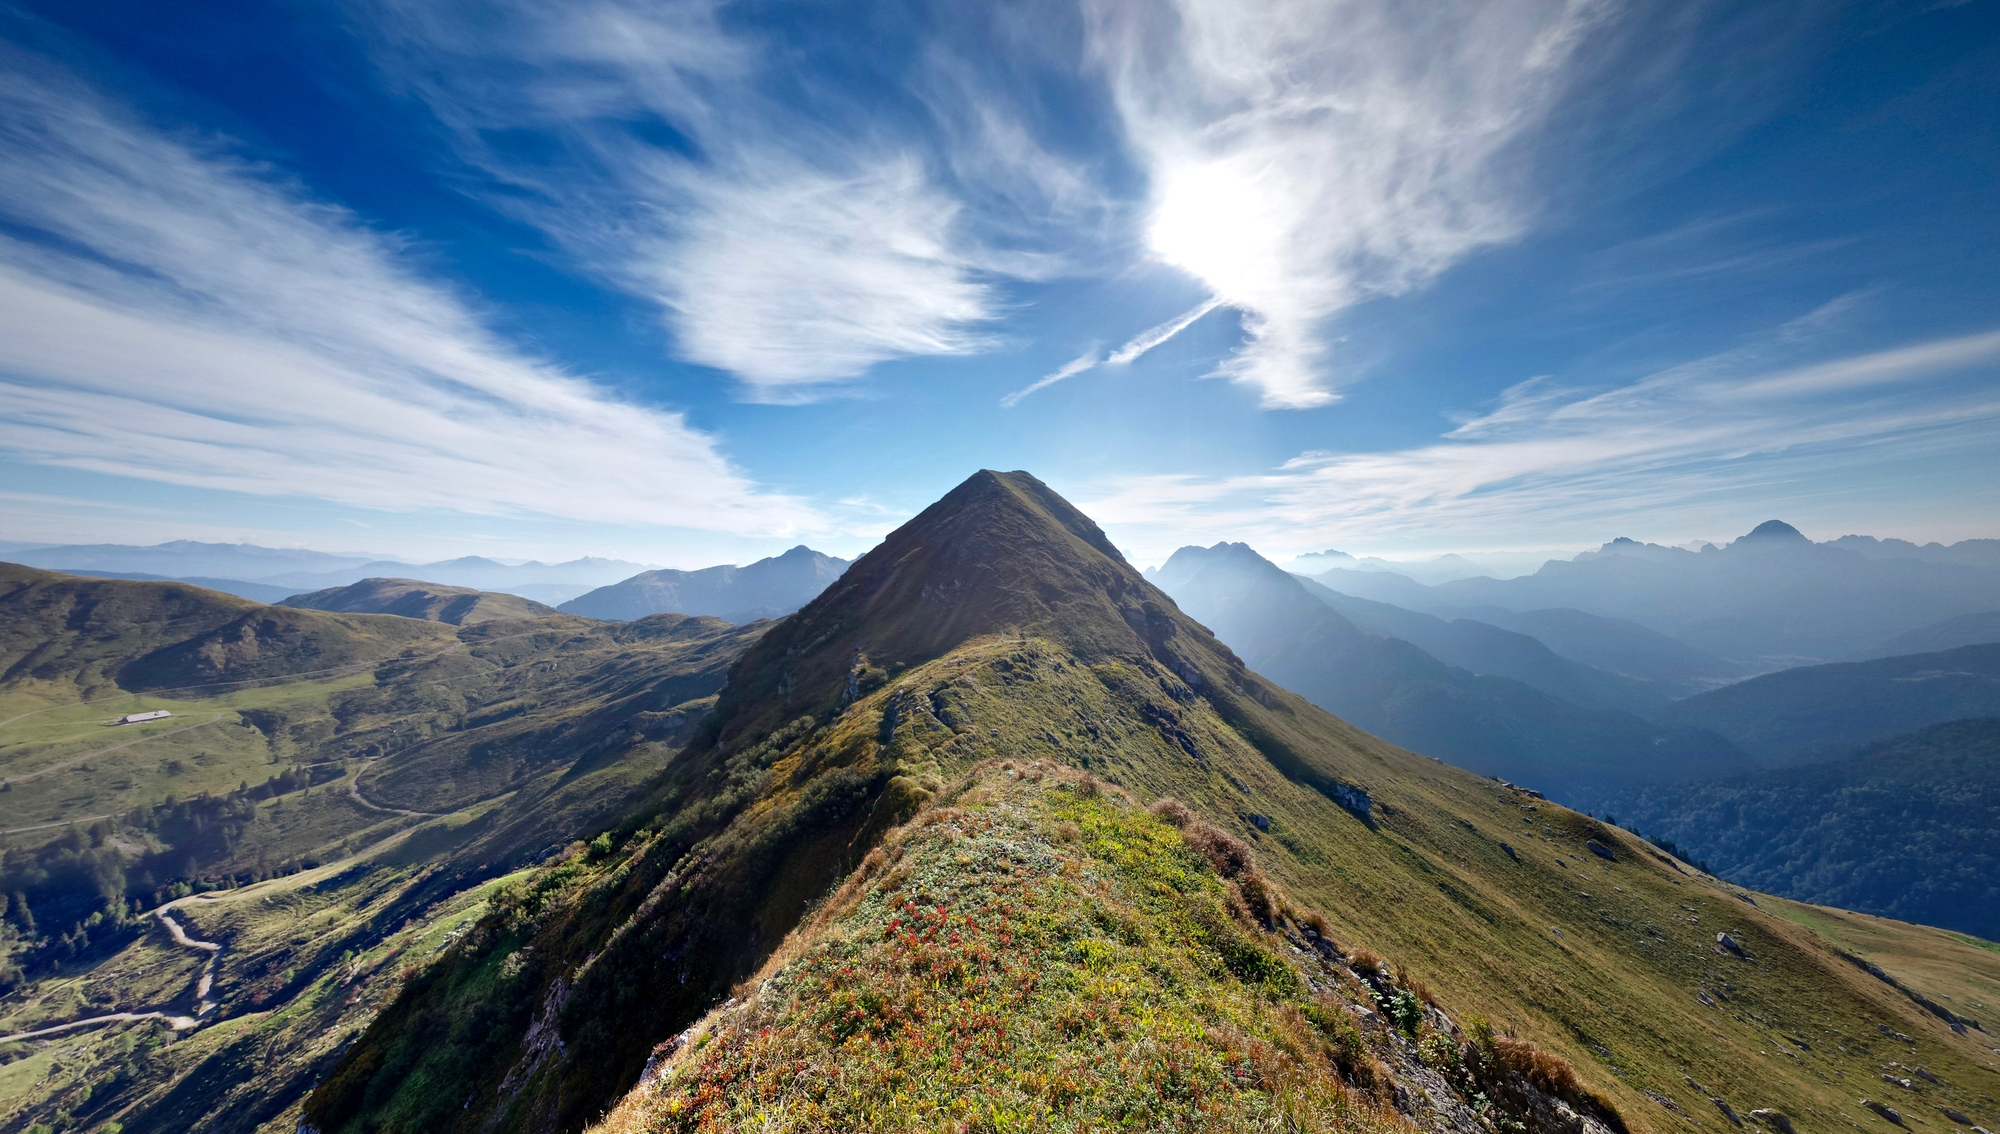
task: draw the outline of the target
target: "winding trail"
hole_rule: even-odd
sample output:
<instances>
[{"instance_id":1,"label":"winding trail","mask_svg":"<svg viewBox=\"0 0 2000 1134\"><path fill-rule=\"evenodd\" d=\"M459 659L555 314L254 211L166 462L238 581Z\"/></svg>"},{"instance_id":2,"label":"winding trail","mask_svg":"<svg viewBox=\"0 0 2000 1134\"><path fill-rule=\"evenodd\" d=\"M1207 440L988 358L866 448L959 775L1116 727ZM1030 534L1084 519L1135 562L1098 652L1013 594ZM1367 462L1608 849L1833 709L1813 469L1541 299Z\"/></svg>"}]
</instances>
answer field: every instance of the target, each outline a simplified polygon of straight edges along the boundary
<instances>
[{"instance_id":1,"label":"winding trail","mask_svg":"<svg viewBox=\"0 0 2000 1134\"><path fill-rule=\"evenodd\" d=\"M218 1003L211 995L223 948L220 943L199 940L188 936L182 926L169 915L174 906L206 895L191 895L162 905L152 913L164 926L176 944L206 953L207 959L202 968L195 987L196 1013L192 1016L161 1010L115 1012L71 1021L7 1035L0 1035L0 1044L43 1037L101 1024L157 1019L164 1020L176 1031L192 1030L217 1009Z\"/></svg>"},{"instance_id":2,"label":"winding trail","mask_svg":"<svg viewBox=\"0 0 2000 1134\"><path fill-rule=\"evenodd\" d=\"M438 816L442 813L429 813L412 810L395 808L379 804L366 798L360 791L360 777L378 761L379 757L364 762L355 772L349 782L351 796L359 806L374 811L411 817L429 818Z\"/></svg>"}]
</instances>

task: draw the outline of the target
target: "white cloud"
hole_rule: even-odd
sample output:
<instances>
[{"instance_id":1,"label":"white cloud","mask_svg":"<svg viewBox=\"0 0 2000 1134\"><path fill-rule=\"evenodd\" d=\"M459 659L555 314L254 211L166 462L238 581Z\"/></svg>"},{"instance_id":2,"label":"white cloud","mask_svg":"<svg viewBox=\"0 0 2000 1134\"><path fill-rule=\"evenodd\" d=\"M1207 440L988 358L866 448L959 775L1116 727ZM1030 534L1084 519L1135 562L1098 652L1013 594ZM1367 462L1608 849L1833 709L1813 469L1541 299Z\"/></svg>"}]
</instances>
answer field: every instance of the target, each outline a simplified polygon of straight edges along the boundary
<instances>
[{"instance_id":1,"label":"white cloud","mask_svg":"<svg viewBox=\"0 0 2000 1134\"><path fill-rule=\"evenodd\" d=\"M1201 279L1220 301L1243 311L1248 341L1220 372L1257 388L1268 408L1304 408L1332 402L1339 379L1327 356L1326 324L1338 311L1371 297L1401 294L1423 284L1479 247L1519 234L1530 210L1505 155L1538 126L1559 87L1563 63L1608 4L1599 0L1500 0L1445 7L1380 0L1177 0L1169 6L1125 0L1088 0L1094 51L1110 81L1129 137L1154 179L1148 242L1155 256Z\"/></svg>"},{"instance_id":2,"label":"white cloud","mask_svg":"<svg viewBox=\"0 0 2000 1134\"><path fill-rule=\"evenodd\" d=\"M1006 395L1001 401L1001 406L1010 408L1032 393L1102 365L1125 366L1169 340L1220 306L1220 301L1211 299L1173 319L1143 331L1117 350L1101 358L1094 348L1026 387Z\"/></svg>"},{"instance_id":3,"label":"white cloud","mask_svg":"<svg viewBox=\"0 0 2000 1134\"><path fill-rule=\"evenodd\" d=\"M888 131L858 138L782 106L758 90L760 45L720 28L713 0L645 4L616 0L584 0L578 4L386 4L397 42L384 48L390 67L452 127L465 155L519 191L493 201L552 234L591 271L661 306L680 358L728 371L745 382L751 401L810 401L885 360L976 353L991 342L983 330L996 313L985 275L1036 271L1035 258L984 253L960 232L962 207ZM555 141L560 161L499 152L486 139L525 127ZM630 128L650 116L672 127L689 146L664 145ZM988 122L985 137L1001 137L1001 126Z\"/></svg>"},{"instance_id":4,"label":"white cloud","mask_svg":"<svg viewBox=\"0 0 2000 1134\"><path fill-rule=\"evenodd\" d=\"M2000 399L1986 383L1923 382L2000 362L2000 332L1928 342L1800 366L1782 366L1746 349L1686 364L1623 387L1597 392L1562 389L1536 378L1511 389L1490 412L1463 421L1433 444L1379 453L1308 452L1267 473L1231 477L1156 476L1127 479L1083 506L1121 541L1154 553L1199 537L1243 539L1274 550L1326 547L1391 547L1410 539L1435 548L1441 538L1463 549L1602 540L1641 516L1658 526L1689 520L1710 524L1717 510L1744 505L1815 508L1832 495L1855 507L1874 471L1955 451L1967 454L1960 478L1929 493L1939 509L1961 516L1985 514L1971 504L1988 490L2000 427Z\"/></svg>"},{"instance_id":5,"label":"white cloud","mask_svg":"<svg viewBox=\"0 0 2000 1134\"><path fill-rule=\"evenodd\" d=\"M776 533L820 523L801 501L762 493L678 414L623 401L551 363L522 353L487 331L464 301L416 271L410 250L210 143L165 136L38 62L13 54L0 71L0 214L35 237L0 241L0 446L30 462L266 495L296 495L379 509L438 509Z\"/></svg>"},{"instance_id":6,"label":"white cloud","mask_svg":"<svg viewBox=\"0 0 2000 1134\"><path fill-rule=\"evenodd\" d=\"M1011 408L1030 394L1094 368L1100 362L1097 350L1093 348L1031 384L1003 397L1000 403L1004 408Z\"/></svg>"},{"instance_id":7,"label":"white cloud","mask_svg":"<svg viewBox=\"0 0 2000 1134\"><path fill-rule=\"evenodd\" d=\"M892 160L841 175L774 162L727 176L678 170L671 177L685 188L666 236L644 245L623 270L643 283L669 311L685 358L732 372L751 384L759 400L789 401L812 395L825 382L859 376L875 363L905 356L968 354L983 348L988 341L974 329L991 316L989 296L951 247L955 204L927 186L921 168L911 160Z\"/></svg>"}]
</instances>

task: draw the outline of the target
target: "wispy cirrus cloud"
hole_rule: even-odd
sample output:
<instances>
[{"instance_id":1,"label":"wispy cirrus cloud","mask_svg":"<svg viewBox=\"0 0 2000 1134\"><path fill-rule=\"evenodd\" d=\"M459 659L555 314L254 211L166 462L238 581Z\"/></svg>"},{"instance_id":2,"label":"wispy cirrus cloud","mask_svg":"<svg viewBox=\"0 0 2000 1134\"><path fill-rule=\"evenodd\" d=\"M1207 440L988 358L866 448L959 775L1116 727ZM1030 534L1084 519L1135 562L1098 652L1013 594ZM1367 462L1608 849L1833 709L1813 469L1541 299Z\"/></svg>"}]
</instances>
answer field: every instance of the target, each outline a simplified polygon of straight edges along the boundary
<instances>
[{"instance_id":1,"label":"wispy cirrus cloud","mask_svg":"<svg viewBox=\"0 0 2000 1134\"><path fill-rule=\"evenodd\" d=\"M908 159L894 159L837 174L767 162L732 176L678 170L667 176L681 188L677 209L659 237L639 245L623 269L669 311L685 358L731 372L750 383L759 401L798 401L818 395L829 382L858 377L877 362L900 357L968 354L989 345L982 326L994 317L990 293L952 248L955 203L929 187L918 164Z\"/></svg>"},{"instance_id":2,"label":"wispy cirrus cloud","mask_svg":"<svg viewBox=\"0 0 2000 1134\"><path fill-rule=\"evenodd\" d=\"M1124 545L1164 554L1196 531L1205 539L1241 538L1277 551L1332 546L1389 547L1410 539L1465 549L1599 541L1638 521L1667 527L1705 519L1733 505L1814 507L1830 495L1854 499L1866 472L1961 448L1973 452L2000 443L2000 398L1988 383L1951 380L2000 368L2000 330L1809 362L1784 361L1776 345L1737 350L1688 363L1611 390L1580 390L1533 378L1509 390L1489 411L1466 418L1432 444L1376 453L1308 452L1261 474L1223 477L1161 476L1131 478L1083 505ZM1969 499L1937 493L1941 506L1965 516Z\"/></svg>"},{"instance_id":3,"label":"wispy cirrus cloud","mask_svg":"<svg viewBox=\"0 0 2000 1134\"><path fill-rule=\"evenodd\" d=\"M753 401L802 402L836 391L877 363L904 357L964 355L986 349L997 307L989 280L1036 268L1026 258L986 250L963 232L964 206L927 169L914 141L893 130L843 128L822 93L814 116L769 96L760 64L776 52L740 33L723 30L714 0L590 0L555 6L501 0L495 3L385 4L385 64L452 128L465 155L515 190L493 202L551 233L586 269L658 304L681 359L730 372ZM1029 162L1048 164L1010 124L989 114L979 120L983 173ZM546 142L531 157L492 143L532 130ZM633 129L634 121L656 121L670 134Z\"/></svg>"},{"instance_id":4,"label":"wispy cirrus cloud","mask_svg":"<svg viewBox=\"0 0 2000 1134\"><path fill-rule=\"evenodd\" d=\"M1369 298L1402 294L1427 282L1475 249L1517 236L1533 212L1533 201L1508 155L1536 130L1563 84L1565 64L1588 30L1610 10L1610 0L1500 0L1446 8L1373 0L1177 0L1169 4L1088 0L1094 53L1110 82L1129 137L1153 178L1147 242L1154 256L1201 279L1219 301L1243 311L1247 342L1218 372L1257 389L1266 408L1309 408L1334 401L1343 376L1328 352L1327 321L1339 312Z\"/></svg>"},{"instance_id":5,"label":"wispy cirrus cloud","mask_svg":"<svg viewBox=\"0 0 2000 1134\"><path fill-rule=\"evenodd\" d=\"M1222 302L1211 299L1173 319L1148 329L1135 336L1118 349L1101 358L1094 348L1026 387L1006 395L1000 402L1003 407L1010 408L1037 391L1103 365L1126 366L1174 337L1219 307Z\"/></svg>"},{"instance_id":6,"label":"wispy cirrus cloud","mask_svg":"<svg viewBox=\"0 0 2000 1134\"><path fill-rule=\"evenodd\" d=\"M803 501L762 492L679 414L623 401L557 365L518 350L484 328L472 305L416 268L414 251L210 139L166 135L47 63L10 49L0 70L0 211L17 234L0 242L0 446L25 461L260 495L293 495L386 510L441 509L782 534L823 523Z\"/></svg>"}]
</instances>

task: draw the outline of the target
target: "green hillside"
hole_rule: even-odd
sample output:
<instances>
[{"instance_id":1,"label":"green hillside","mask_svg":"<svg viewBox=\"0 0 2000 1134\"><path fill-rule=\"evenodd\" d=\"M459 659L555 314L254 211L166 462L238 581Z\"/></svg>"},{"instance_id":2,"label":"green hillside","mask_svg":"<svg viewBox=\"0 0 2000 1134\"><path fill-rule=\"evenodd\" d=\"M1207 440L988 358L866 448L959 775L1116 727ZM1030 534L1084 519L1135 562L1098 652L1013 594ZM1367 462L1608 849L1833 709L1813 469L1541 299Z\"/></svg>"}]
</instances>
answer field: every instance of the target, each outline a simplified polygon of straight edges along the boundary
<instances>
[{"instance_id":1,"label":"green hillside","mask_svg":"<svg viewBox=\"0 0 2000 1134\"><path fill-rule=\"evenodd\" d=\"M405 618L259 607L169 583L123 583L93 607L95 580L39 579L44 602L0 610L10 639L49 635L37 672L0 687L0 896L0 1037L86 1024L0 1045L0 1129L65 1128L152 1131L291 1129L302 1097L361 1025L479 913L498 876L547 857L629 808L710 707L734 660L765 628L663 614L617 627L566 616L451 626ZM423 642L334 670L158 692L121 693L104 681L163 649L266 614L309 628L381 629L389 643ZM84 631L68 637L46 613L70 585ZM215 953L175 943L159 914L167 912L190 937L222 945ZM122 712L171 710L165 721L117 728L107 722ZM141 614L123 628L105 615L112 601ZM213 954L212 987L204 1001L197 986ZM88 1024L113 1012L144 1017ZM161 608L184 616L163 630Z\"/></svg>"},{"instance_id":2,"label":"green hillside","mask_svg":"<svg viewBox=\"0 0 2000 1134\"><path fill-rule=\"evenodd\" d=\"M186 584L83 578L0 563L0 691L24 697L45 697L56 703L124 692L204 688L358 669L388 657L443 648L452 641L448 631L403 619L335 616L268 606Z\"/></svg>"},{"instance_id":3,"label":"green hillside","mask_svg":"<svg viewBox=\"0 0 2000 1134\"><path fill-rule=\"evenodd\" d=\"M1407 1130L1410 1116L1426 1127L1618 1128L1617 1115L1576 1083L1573 1071L1531 1046L1494 1035L1482 1019L1457 1022L1427 1000L1423 985L1357 953L1349 966L1315 914L1295 908L1256 868L1251 849L1169 801L1148 813L1123 792L1060 764L981 764L867 859L862 870L772 956L738 1001L706 1018L657 1057L649 1087L633 1092L598 1129L608 1132L764 1128L934 1129L954 1123L1018 1129Z\"/></svg>"},{"instance_id":4,"label":"green hillside","mask_svg":"<svg viewBox=\"0 0 2000 1134\"><path fill-rule=\"evenodd\" d=\"M1843 761L1731 779L1645 789L1607 796L1598 806L1647 834L1666 838L1737 884L1801 900L1959 930L2000 941L2000 718L1954 721L1874 744Z\"/></svg>"},{"instance_id":5,"label":"green hillside","mask_svg":"<svg viewBox=\"0 0 2000 1134\"><path fill-rule=\"evenodd\" d=\"M519 596L398 578L368 578L350 585L293 595L283 600L282 606L333 612L389 614L457 625L468 625L491 620L555 616L556 609Z\"/></svg>"},{"instance_id":6,"label":"green hillside","mask_svg":"<svg viewBox=\"0 0 2000 1134\"><path fill-rule=\"evenodd\" d=\"M1588 817L1376 740L1256 675L1125 564L1094 524L1026 474L980 473L888 538L803 611L775 625L738 663L710 721L666 766L650 797L576 855L509 888L439 962L417 974L328 1074L303 1111L318 1131L581 1130L630 1092L661 1046L730 998L763 993L749 984L792 935L804 977L894 959L842 944L879 914L876 848L928 838L898 825L945 823L983 790L1000 806L1006 760L1080 768L1147 805L1169 795L1246 846L1287 906L1271 908L1271 932L1295 933L1312 910L1350 973L1377 954L1459 1020L1485 1019L1498 1037L1543 1049L1547 1081L1596 1098L1629 1130L1725 1129L1730 1114L1775 1107L1809 1130L1878 1122L1857 1100L1882 1095L1884 1067L1921 1066L1934 1075L1894 1099L1913 1126L1941 1126L1934 1104L1989 1121L2000 1083L1991 1048L1846 959L1820 936ZM1153 984L1119 977L1100 991L1134 1049L1187 1042L1186 1080L1197 1084L1241 1049L1274 1053L1212 1096L1224 1121L1276 1118L1284 1058L1325 1073L1309 1033L1285 1034L1307 962L1216 972L1228 935L1174 939L1167 929L1197 915L1212 890L1151 891L1163 906L1136 908L1156 877L1098 841L1109 812L1073 812L1028 794L1000 842L1024 848L1067 821L1084 842L1074 861L1101 881L1107 968L1137 962ZM779 982L769 1003L772 1052L797 1060L801 1090L815 1067L853 1071L837 1093L945 1103L914 1078L925 1064L838 1033L840 1025ZM771 1112L782 1076L703 1046L683 1072L714 1127L832 1128L841 1122ZM1180 1113L1138 1059L1139 1083L1114 1082L1112 1065L1081 1063L1072 1118ZM991 1128L1073 1097L992 1079L960 1088L969 1123ZM980 896L981 844L931 852L924 896ZM1085 1048L1040 1010L980 1025L993 1043L1048 1043L1057 1063ZM1373 1066L1300 1077L1300 1091L1366 1092ZM1407 1119L1426 1107L1391 1069L1386 1104ZM656 1125L677 1120L645 1108L666 1100L650 1086L626 1105ZM1049 979L1079 979L1097 948L1084 946ZM1170 838L1135 819L1109 840ZM1282 942L1246 936L1257 949L1291 959ZM1300 1112L1345 1122L1300 1094Z\"/></svg>"}]
</instances>

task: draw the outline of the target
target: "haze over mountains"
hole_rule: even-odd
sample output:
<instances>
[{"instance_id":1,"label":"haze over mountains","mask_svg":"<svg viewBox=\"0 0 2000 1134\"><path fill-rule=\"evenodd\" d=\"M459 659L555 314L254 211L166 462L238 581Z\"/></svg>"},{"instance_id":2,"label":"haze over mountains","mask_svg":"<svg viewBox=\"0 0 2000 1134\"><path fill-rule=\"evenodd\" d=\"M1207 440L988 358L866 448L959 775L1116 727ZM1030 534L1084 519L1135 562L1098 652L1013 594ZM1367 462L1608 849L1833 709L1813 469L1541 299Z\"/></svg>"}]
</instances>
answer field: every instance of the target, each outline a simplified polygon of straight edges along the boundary
<instances>
[{"instance_id":1,"label":"haze over mountains","mask_svg":"<svg viewBox=\"0 0 2000 1134\"><path fill-rule=\"evenodd\" d=\"M1511 579L1469 578L1427 586L1395 573L1334 569L1314 577L1334 591L1447 617L1477 617L1490 608L1513 612L1566 608L1637 623L1712 655L1762 671L1846 658L1921 626L1965 615L2000 610L2000 540L1969 540L1947 547L1854 536L1816 544L1788 525L1772 520L1725 546L1696 551L1618 539L1568 561L1552 560L1534 574Z\"/></svg>"},{"instance_id":2,"label":"haze over mountains","mask_svg":"<svg viewBox=\"0 0 2000 1134\"><path fill-rule=\"evenodd\" d=\"M412 578L432 583L514 594L553 606L592 589L648 569L645 565L590 556L552 565L533 561L512 565L476 555L428 563L294 549L272 549L250 544L223 544L181 540L148 547L120 545L66 545L38 547L9 554L10 561L44 569L110 577L186 580L269 603L295 594L345 586L371 577Z\"/></svg>"},{"instance_id":3,"label":"haze over mountains","mask_svg":"<svg viewBox=\"0 0 2000 1134\"><path fill-rule=\"evenodd\" d=\"M742 567L721 566L692 571L664 569L645 572L609 586L601 587L561 604L561 611L601 619L628 620L663 611L710 614L740 623L785 615L801 607L833 583L847 567L849 561L824 555L800 544L786 552Z\"/></svg>"}]
</instances>

